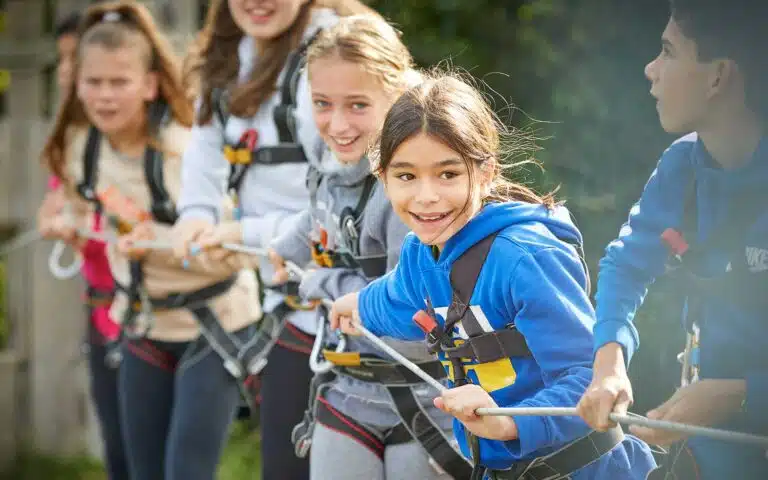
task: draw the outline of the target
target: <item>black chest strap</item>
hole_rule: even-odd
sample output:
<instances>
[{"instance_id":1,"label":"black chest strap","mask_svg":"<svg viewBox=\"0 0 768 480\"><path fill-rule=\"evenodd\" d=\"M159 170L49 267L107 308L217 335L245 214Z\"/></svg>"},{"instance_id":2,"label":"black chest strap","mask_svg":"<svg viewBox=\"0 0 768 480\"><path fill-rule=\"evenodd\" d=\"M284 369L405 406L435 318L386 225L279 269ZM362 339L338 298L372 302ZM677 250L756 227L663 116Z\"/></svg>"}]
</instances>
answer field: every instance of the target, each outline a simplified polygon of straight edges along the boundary
<instances>
[{"instance_id":1,"label":"black chest strap","mask_svg":"<svg viewBox=\"0 0 768 480\"><path fill-rule=\"evenodd\" d=\"M249 135L256 132L246 131L236 144L225 145L225 156L230 164L230 172L228 180L228 191L238 193L249 167L254 164L269 165L277 165L289 163L307 163L306 153L298 140L295 118L298 90L301 74L306 64L306 52L317 33L308 40L302 43L298 49L291 53L286 62L285 74L280 90L280 102L273 110L273 119L278 135L278 144L259 148L256 142L249 142ZM216 88L211 91L211 102L213 111L221 125L222 131L226 133L226 127L230 114L228 106L229 95L225 89Z\"/></svg>"},{"instance_id":2,"label":"black chest strap","mask_svg":"<svg viewBox=\"0 0 768 480\"><path fill-rule=\"evenodd\" d=\"M430 350L434 352L441 351L452 361L456 361L459 365L454 365L454 375L462 375L463 367L459 367L462 358L472 358L481 363L485 363L511 357L530 357L531 353L522 334L512 324L503 330L485 331L470 308L470 301L487 256L498 233L494 233L469 248L453 263L450 274L450 281L452 289L452 299L447 314L445 324L440 333L428 335L427 339ZM468 337L461 345L454 346L452 331L455 325L460 322Z\"/></svg>"},{"instance_id":3,"label":"black chest strap","mask_svg":"<svg viewBox=\"0 0 768 480\"><path fill-rule=\"evenodd\" d=\"M308 40L302 43L298 49L291 53L287 61L285 77L281 87L281 103L274 108L273 113L273 117L278 133L280 143L288 143L295 142L296 134L294 116L297 100L298 86L301 74L306 64L306 53L309 46L317 34L316 34Z\"/></svg>"}]
</instances>

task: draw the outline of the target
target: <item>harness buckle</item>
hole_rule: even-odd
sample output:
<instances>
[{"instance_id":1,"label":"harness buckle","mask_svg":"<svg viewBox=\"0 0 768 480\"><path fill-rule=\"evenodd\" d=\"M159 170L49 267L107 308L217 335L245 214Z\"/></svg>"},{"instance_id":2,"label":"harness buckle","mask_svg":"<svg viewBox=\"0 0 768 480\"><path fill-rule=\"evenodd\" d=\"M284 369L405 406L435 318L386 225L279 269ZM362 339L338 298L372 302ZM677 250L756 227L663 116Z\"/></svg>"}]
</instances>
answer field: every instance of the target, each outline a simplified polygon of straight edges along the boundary
<instances>
[{"instance_id":1,"label":"harness buckle","mask_svg":"<svg viewBox=\"0 0 768 480\"><path fill-rule=\"evenodd\" d=\"M230 164L235 164L247 165L252 162L252 152L244 148L234 148L229 145L224 145L224 155L227 160Z\"/></svg>"},{"instance_id":2,"label":"harness buckle","mask_svg":"<svg viewBox=\"0 0 768 480\"><path fill-rule=\"evenodd\" d=\"M435 354L442 350L442 332L436 320L429 314L423 310L419 310L412 318L414 322L418 325L425 334L425 338L429 352Z\"/></svg>"},{"instance_id":3,"label":"harness buckle","mask_svg":"<svg viewBox=\"0 0 768 480\"><path fill-rule=\"evenodd\" d=\"M319 242L313 242L311 249L311 255L312 259L318 266L326 268L333 268L333 263L330 252L326 251Z\"/></svg>"},{"instance_id":4,"label":"harness buckle","mask_svg":"<svg viewBox=\"0 0 768 480\"><path fill-rule=\"evenodd\" d=\"M673 255L679 259L689 250L689 245L682 233L675 229L671 228L666 228L661 235L662 242L666 245Z\"/></svg>"},{"instance_id":5,"label":"harness buckle","mask_svg":"<svg viewBox=\"0 0 768 480\"><path fill-rule=\"evenodd\" d=\"M145 336L153 326L154 322L153 309L151 300L146 290L143 285L138 285L135 293L129 303L129 307L125 314L124 325L124 332L129 339L139 339ZM146 323L140 327L136 325L136 320L140 315Z\"/></svg>"},{"instance_id":6,"label":"harness buckle","mask_svg":"<svg viewBox=\"0 0 768 480\"><path fill-rule=\"evenodd\" d=\"M314 426L314 419L310 409L305 412L301 423L297 424L293 429L291 435L294 446L296 456L300 458L305 458L309 452L312 442L312 437Z\"/></svg>"}]
</instances>

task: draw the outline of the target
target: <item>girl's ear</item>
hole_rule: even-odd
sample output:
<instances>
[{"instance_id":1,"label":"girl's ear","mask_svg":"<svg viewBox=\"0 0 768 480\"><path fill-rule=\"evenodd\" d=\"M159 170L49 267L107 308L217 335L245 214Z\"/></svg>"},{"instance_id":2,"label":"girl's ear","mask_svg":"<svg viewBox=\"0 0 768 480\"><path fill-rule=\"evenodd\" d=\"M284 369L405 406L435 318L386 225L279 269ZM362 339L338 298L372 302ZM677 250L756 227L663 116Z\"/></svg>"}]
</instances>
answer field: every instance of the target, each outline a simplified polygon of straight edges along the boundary
<instances>
[{"instance_id":1,"label":"girl's ear","mask_svg":"<svg viewBox=\"0 0 768 480\"><path fill-rule=\"evenodd\" d=\"M147 102L153 101L157 99L159 94L159 76L157 72L150 72L146 75L144 88L143 93L143 100Z\"/></svg>"},{"instance_id":2,"label":"girl's ear","mask_svg":"<svg viewBox=\"0 0 768 480\"><path fill-rule=\"evenodd\" d=\"M494 158L490 158L480 164L478 168L478 182L479 190L482 199L490 194L496 170L496 162Z\"/></svg>"},{"instance_id":3,"label":"girl's ear","mask_svg":"<svg viewBox=\"0 0 768 480\"><path fill-rule=\"evenodd\" d=\"M375 174L377 181L381 183L384 189L385 194L386 198L391 200L388 189L388 183L386 179L385 173L381 172Z\"/></svg>"}]
</instances>

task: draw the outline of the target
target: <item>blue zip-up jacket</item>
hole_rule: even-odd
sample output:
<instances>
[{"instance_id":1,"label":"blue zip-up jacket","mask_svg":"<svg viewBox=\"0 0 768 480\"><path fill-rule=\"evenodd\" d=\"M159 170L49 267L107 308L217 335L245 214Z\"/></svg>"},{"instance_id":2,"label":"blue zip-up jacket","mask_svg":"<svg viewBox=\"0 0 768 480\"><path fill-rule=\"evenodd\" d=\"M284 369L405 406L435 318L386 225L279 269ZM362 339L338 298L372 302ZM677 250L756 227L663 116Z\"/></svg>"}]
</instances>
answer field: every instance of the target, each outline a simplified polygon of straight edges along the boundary
<instances>
[{"instance_id":1,"label":"blue zip-up jacket","mask_svg":"<svg viewBox=\"0 0 768 480\"><path fill-rule=\"evenodd\" d=\"M441 323L451 299L450 270L454 261L470 247L494 232L500 232L493 244L477 282L471 301L475 316L481 324L487 320L488 328L500 330L513 323L525 337L534 357L505 359L485 364L466 364L467 378L487 390L500 406L575 406L591 380L594 313L586 291L587 278L576 249L565 241L580 244L582 239L564 207L551 212L543 206L520 203L498 203L487 205L447 242L438 259L434 258L431 247L423 244L412 234L405 238L398 267L360 291L359 312L364 326L377 335L411 340L424 339L424 334L412 320L414 312L425 308L425 299L430 298ZM517 460L539 457L587 434L590 430L579 417L527 417L516 417L519 439L508 441L480 439L481 464L494 469L507 469ZM597 462L579 472L572 478L643 478L654 463L647 445L628 436L623 443ZM454 420L454 432L465 456L471 459L462 423ZM463 329L454 329L454 339L461 339Z\"/></svg>"},{"instance_id":2,"label":"blue zip-up jacket","mask_svg":"<svg viewBox=\"0 0 768 480\"><path fill-rule=\"evenodd\" d=\"M694 319L700 327L700 378L739 378L747 380L747 395L744 411L721 427L768 435L768 317L765 309L753 304L767 306L768 284L768 208L764 208L743 234L743 243L735 246L740 254L734 257L732 248L706 248L708 238L716 231L740 224L738 198L743 198L745 192L764 192L768 183L768 138L763 138L752 157L743 167L727 170L720 168L694 133L676 140L663 154L638 201L630 211L628 222L622 228L618 238L609 244L601 261L598 281L595 335L596 349L612 341L622 346L628 363L640 342L632 322L637 309L642 303L650 283L664 273L669 254L659 235L667 228L681 228L685 211L686 194L695 175L696 238L688 239L690 243L705 246L704 252L690 268L698 275L716 278L726 273L729 263L746 263L744 276L739 279L752 298L742 303L724 295L700 295L700 318ZM703 478L768 478L768 461L760 448L694 438L689 441Z\"/></svg>"}]
</instances>

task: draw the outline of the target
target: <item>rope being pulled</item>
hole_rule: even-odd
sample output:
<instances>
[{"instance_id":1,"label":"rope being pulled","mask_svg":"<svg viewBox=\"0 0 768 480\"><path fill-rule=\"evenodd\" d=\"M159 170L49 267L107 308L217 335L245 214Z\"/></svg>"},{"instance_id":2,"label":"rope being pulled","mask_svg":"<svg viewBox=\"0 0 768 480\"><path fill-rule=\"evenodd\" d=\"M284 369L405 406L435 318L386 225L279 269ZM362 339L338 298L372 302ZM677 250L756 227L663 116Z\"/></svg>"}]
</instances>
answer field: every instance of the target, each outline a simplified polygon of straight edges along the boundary
<instances>
[{"instance_id":1,"label":"rope being pulled","mask_svg":"<svg viewBox=\"0 0 768 480\"><path fill-rule=\"evenodd\" d=\"M768 449L768 437L745 433L668 421L654 420L635 414L626 414L610 413L610 419L614 422L626 425L635 425L649 428L667 430L692 435L702 436L727 441L757 445ZM356 321L355 327L367 340L390 356L439 392L444 392L447 388L413 362L402 355ZM573 407L498 407L494 408L480 408L475 411L476 415L485 416L578 416L577 409ZM304 275L303 270L292 264L287 266L290 271L300 277ZM333 302L327 299L323 299L323 304L330 308Z\"/></svg>"},{"instance_id":2,"label":"rope being pulled","mask_svg":"<svg viewBox=\"0 0 768 480\"><path fill-rule=\"evenodd\" d=\"M667 421L649 419L640 415L611 413L609 418L614 422L626 425L636 425L649 428L667 430L692 435L702 436L720 440L756 445L768 448L768 437L746 433ZM417 365L392 348L358 322L354 326L369 342L390 356L439 392L444 392L447 388ZM497 407L495 408L478 408L475 413L482 416L578 416L577 409L573 407ZM237 252L260 256L267 256L267 250L239 244L227 243L220 247ZM136 248L145 249L172 249L171 243L158 241L138 241L134 243ZM116 236L82 230L77 233L86 238L112 243L117 241ZM287 261L285 266L292 275L301 278L307 273L293 262ZM333 303L330 299L322 299L323 305L330 309ZM193 255L201 250L192 248Z\"/></svg>"},{"instance_id":3,"label":"rope being pulled","mask_svg":"<svg viewBox=\"0 0 768 480\"><path fill-rule=\"evenodd\" d=\"M71 278L79 272L82 265L82 259L79 255L71 265L65 266L61 266L61 258L66 249L67 244L62 241L58 241L55 245L49 257L49 269L54 277L61 279L67 279ZM116 244L118 240L117 236L111 233L97 232L82 228L77 230L78 236L86 239L93 240L110 244ZM133 242L133 246L138 249L159 250L173 250L171 242L155 240L140 240ZM259 256L267 256L266 249L254 248L239 244L226 243L221 245L222 248L236 252ZM201 248L193 246L190 252L194 255L200 253Z\"/></svg>"}]
</instances>

